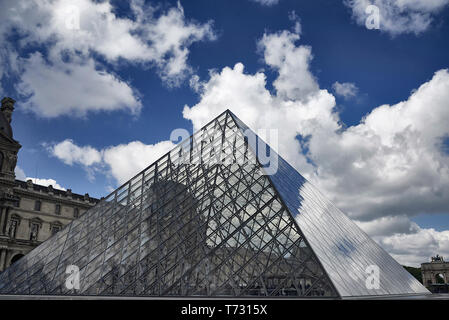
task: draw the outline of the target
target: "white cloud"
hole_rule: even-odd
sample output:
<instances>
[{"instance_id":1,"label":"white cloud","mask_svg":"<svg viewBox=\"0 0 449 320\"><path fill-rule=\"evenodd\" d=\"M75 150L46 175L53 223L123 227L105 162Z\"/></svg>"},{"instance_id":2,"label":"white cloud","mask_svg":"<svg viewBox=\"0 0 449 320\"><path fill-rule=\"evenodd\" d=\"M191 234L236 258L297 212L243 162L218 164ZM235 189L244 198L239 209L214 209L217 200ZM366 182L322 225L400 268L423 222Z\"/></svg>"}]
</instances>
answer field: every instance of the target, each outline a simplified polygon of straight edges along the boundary
<instances>
[{"instance_id":1,"label":"white cloud","mask_svg":"<svg viewBox=\"0 0 449 320\"><path fill-rule=\"evenodd\" d=\"M449 70L439 70L432 78L413 93L407 100L391 106L387 105L380 106L372 110L359 125L351 127L339 134L329 136L326 143L312 139L310 147L312 160L317 162L319 179L324 185L333 186L327 189L333 193L338 204L346 209L353 217L369 219L380 216L437 212L446 212L449 201L449 157L442 152L440 144L441 138L449 135L449 111L446 106L449 100Z\"/></svg>"},{"instance_id":2,"label":"white cloud","mask_svg":"<svg viewBox=\"0 0 449 320\"><path fill-rule=\"evenodd\" d=\"M111 111L125 109L136 115L140 110L142 105L133 89L129 85L110 73L96 69L94 59L89 59L84 62L65 62L58 61L51 64L46 63L39 52L24 61L24 72L17 86L18 92L30 98L21 106L33 112L42 117L57 117L63 115L85 116L88 111Z\"/></svg>"},{"instance_id":3,"label":"white cloud","mask_svg":"<svg viewBox=\"0 0 449 320\"><path fill-rule=\"evenodd\" d=\"M100 64L101 57L114 68L118 68L124 62L141 65L146 68L153 66L164 82L171 86L178 86L192 71L188 63L189 47L194 42L215 39L211 21L202 24L186 20L182 5L162 11L139 0L132 1L130 5L133 18L119 17L115 15L114 8L109 1L98 2L90 0L62 0L48 1L9 0L2 3L0 37L1 43L8 43L5 38L14 29L20 36L20 40L7 50L28 55L30 48L33 50L29 59L19 59L22 63L18 76L23 75L19 87L22 93L28 94L29 102L24 104L41 115L51 117L63 114L84 115L87 111L124 109L133 112L141 108L135 91L126 83L118 79L104 64ZM56 92L55 87L62 90L53 95L49 92ZM36 49L36 45L45 49Z\"/></svg>"},{"instance_id":4,"label":"white cloud","mask_svg":"<svg viewBox=\"0 0 449 320\"><path fill-rule=\"evenodd\" d=\"M430 257L438 254L445 257L449 257L449 231L437 231L431 228L429 229L423 229L419 228L417 232L408 234L395 234L378 240L379 244L391 254L396 259L402 264L412 266L420 266L421 263L430 261Z\"/></svg>"},{"instance_id":5,"label":"white cloud","mask_svg":"<svg viewBox=\"0 0 449 320\"><path fill-rule=\"evenodd\" d=\"M250 1L256 2L264 6L272 6L278 4L279 0L252 0Z\"/></svg>"},{"instance_id":6,"label":"white cloud","mask_svg":"<svg viewBox=\"0 0 449 320\"><path fill-rule=\"evenodd\" d=\"M170 141L165 141L152 145L147 145L139 141L134 141L127 144L122 144L115 146L110 146L104 149L98 150L90 146L78 146L71 139L67 139L61 142L46 147L51 155L56 157L66 164L71 165L77 164L82 166L87 172L89 176L106 168L106 172L120 184L124 183L136 174L151 164L164 154L172 149L175 145Z\"/></svg>"},{"instance_id":7,"label":"white cloud","mask_svg":"<svg viewBox=\"0 0 449 320\"><path fill-rule=\"evenodd\" d=\"M67 190L61 186L53 179L48 179L36 178L28 177L24 180L32 180L34 184L36 184L46 186L53 186L53 188L66 191L64 190Z\"/></svg>"},{"instance_id":8,"label":"white cloud","mask_svg":"<svg viewBox=\"0 0 449 320\"><path fill-rule=\"evenodd\" d=\"M212 29L212 22L204 24L188 23L185 21L184 12L178 1L178 7L170 9L166 14L161 16L156 20L142 17L142 26L143 38L148 42L152 44L150 48L151 58L159 68L159 74L163 80L172 85L178 85L191 72L191 68L187 63L187 58L189 53L188 46L195 42L203 40L214 40L216 37Z\"/></svg>"},{"instance_id":9,"label":"white cloud","mask_svg":"<svg viewBox=\"0 0 449 320\"><path fill-rule=\"evenodd\" d=\"M128 61L156 63L168 77L177 76L188 69L185 59L189 51L188 46L194 42L215 39L212 29L212 22L201 24L187 21L180 2L176 8L171 8L157 16L158 10L137 0L130 2L131 10L136 17L134 20L123 17L117 17L114 13L114 9L109 1L95 2L91 0L19 1L6 2L3 17L5 21L3 25L3 33L15 27L26 36L22 42L22 46L33 42L51 45L51 57L62 54L79 52L87 56L90 50L97 52L109 61L113 62L121 58ZM74 20L79 20L78 24L70 22Z\"/></svg>"},{"instance_id":10,"label":"white cloud","mask_svg":"<svg viewBox=\"0 0 449 320\"><path fill-rule=\"evenodd\" d=\"M103 161L108 166L113 177L121 184L132 178L136 174L154 162L163 155L172 149L175 145L170 141L163 141L153 145L147 145L139 141L134 141L127 144L123 144L106 148L103 152Z\"/></svg>"},{"instance_id":11,"label":"white cloud","mask_svg":"<svg viewBox=\"0 0 449 320\"><path fill-rule=\"evenodd\" d=\"M56 182L56 180L49 178L50 179L41 178L37 178L27 177L23 169L18 166L17 165L15 169L16 179L24 181L31 180L33 181L33 183L45 186L53 185L53 188L61 190L67 190L64 188Z\"/></svg>"},{"instance_id":12,"label":"white cloud","mask_svg":"<svg viewBox=\"0 0 449 320\"><path fill-rule=\"evenodd\" d=\"M374 5L378 7L380 11L380 30L387 32L394 36L404 33L410 33L419 34L427 30L432 23L434 15L441 11L445 6L449 4L449 0L345 0L342 2L352 10L352 16L359 25L364 26L368 15L365 11L369 5Z\"/></svg>"},{"instance_id":13,"label":"white cloud","mask_svg":"<svg viewBox=\"0 0 449 320\"><path fill-rule=\"evenodd\" d=\"M51 154L56 157L62 161L66 164L71 165L76 164L80 164L84 166L89 166L100 163L102 159L102 154L93 147L89 146L80 147L74 143L72 139L67 139L59 143L49 146L48 149Z\"/></svg>"},{"instance_id":14,"label":"white cloud","mask_svg":"<svg viewBox=\"0 0 449 320\"><path fill-rule=\"evenodd\" d=\"M357 86L353 83L345 82L347 83L339 83L337 80L332 86L333 89L336 95L342 96L343 98L348 99L357 95L358 91L358 90Z\"/></svg>"},{"instance_id":15,"label":"white cloud","mask_svg":"<svg viewBox=\"0 0 449 320\"><path fill-rule=\"evenodd\" d=\"M317 92L319 88L315 78L311 73L309 69L312 58L311 47L307 46L296 46L295 43L300 38L299 34L287 31L283 31L275 34L264 34L263 38L258 42L259 49L263 52L265 63L277 71L279 75L273 84L277 91L277 96L284 99L299 100L303 100L308 98L310 94Z\"/></svg>"},{"instance_id":16,"label":"white cloud","mask_svg":"<svg viewBox=\"0 0 449 320\"><path fill-rule=\"evenodd\" d=\"M418 232L420 230L418 225L410 220L407 216L404 215L400 216L387 216L381 217L377 219L369 221L355 221L362 229L373 237L380 237L389 236L396 233L405 234L409 234Z\"/></svg>"},{"instance_id":17,"label":"white cloud","mask_svg":"<svg viewBox=\"0 0 449 320\"><path fill-rule=\"evenodd\" d=\"M16 166L15 171L16 179L20 180L24 180L26 179L26 175L23 169L22 169L18 166Z\"/></svg>"},{"instance_id":18,"label":"white cloud","mask_svg":"<svg viewBox=\"0 0 449 320\"><path fill-rule=\"evenodd\" d=\"M294 9L293 11L289 12L288 15L289 20L295 23L293 28L295 33L299 35L301 35L302 31L301 21L300 18L295 11Z\"/></svg>"},{"instance_id":19,"label":"white cloud","mask_svg":"<svg viewBox=\"0 0 449 320\"><path fill-rule=\"evenodd\" d=\"M199 76L195 74L194 76L193 74L189 80L189 85L194 91L198 93L201 92L203 84L200 80Z\"/></svg>"},{"instance_id":20,"label":"white cloud","mask_svg":"<svg viewBox=\"0 0 449 320\"><path fill-rule=\"evenodd\" d=\"M447 257L449 256L449 231L438 231L432 228L421 228L415 223L405 216L398 216L394 217L386 216L375 220L364 222L355 221L356 223L395 258L399 263L409 266L419 267L421 263L430 261L430 257L434 256L437 254Z\"/></svg>"}]
</instances>

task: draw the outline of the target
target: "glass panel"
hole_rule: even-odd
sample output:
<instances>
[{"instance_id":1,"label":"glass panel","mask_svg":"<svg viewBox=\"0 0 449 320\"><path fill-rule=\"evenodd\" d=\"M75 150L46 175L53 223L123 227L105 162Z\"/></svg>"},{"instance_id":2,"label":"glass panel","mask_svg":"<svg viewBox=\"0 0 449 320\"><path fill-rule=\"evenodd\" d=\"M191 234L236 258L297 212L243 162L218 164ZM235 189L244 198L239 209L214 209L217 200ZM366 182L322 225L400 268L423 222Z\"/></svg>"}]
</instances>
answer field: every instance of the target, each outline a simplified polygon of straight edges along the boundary
<instances>
[{"instance_id":1,"label":"glass panel","mask_svg":"<svg viewBox=\"0 0 449 320\"><path fill-rule=\"evenodd\" d=\"M340 294L365 294L358 283L347 278L339 264L356 273L362 271L366 261L380 262L372 257L379 252L365 252L365 238L351 232L352 225L297 173L281 160L279 175L268 178L258 164L242 133L242 124L226 111L204 128L112 193L103 201L24 257L0 275L0 293L45 294L176 296L338 296L337 288ZM80 269L80 290L65 288L65 268L72 263ZM392 279L391 285L403 290L404 284ZM381 267L396 271L387 260ZM299 192L305 200L298 201Z\"/></svg>"},{"instance_id":2,"label":"glass panel","mask_svg":"<svg viewBox=\"0 0 449 320\"><path fill-rule=\"evenodd\" d=\"M429 293L421 284L378 245L371 239L353 222L327 199L310 183L259 138L256 144L250 142L250 148L254 154L260 148L274 154L278 160L278 170L273 174L269 176L273 185L287 207L300 231L330 277L338 292L342 296L382 295L391 294L424 294ZM371 266L378 266L380 273L380 289L368 289L366 285L367 268ZM250 130L242 121L234 117L238 125L243 131ZM276 206L280 208L284 205L277 202Z\"/></svg>"}]
</instances>

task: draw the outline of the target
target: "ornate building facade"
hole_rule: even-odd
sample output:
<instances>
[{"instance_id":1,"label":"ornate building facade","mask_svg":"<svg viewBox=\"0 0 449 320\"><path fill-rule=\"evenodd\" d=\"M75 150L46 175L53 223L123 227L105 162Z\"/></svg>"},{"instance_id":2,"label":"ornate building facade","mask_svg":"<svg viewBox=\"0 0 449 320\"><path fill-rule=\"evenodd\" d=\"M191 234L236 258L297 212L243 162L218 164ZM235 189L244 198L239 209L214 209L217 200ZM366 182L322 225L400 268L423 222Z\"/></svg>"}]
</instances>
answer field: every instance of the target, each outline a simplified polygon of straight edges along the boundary
<instances>
[{"instance_id":1,"label":"ornate building facade","mask_svg":"<svg viewBox=\"0 0 449 320\"><path fill-rule=\"evenodd\" d=\"M18 260L41 243L59 231L64 226L81 215L88 209L96 204L100 200L90 197L87 193L83 195L72 193L70 189L64 190L54 189L51 185L47 187L33 183L32 180L24 181L15 179L15 170L18 154L21 147L20 143L14 139L11 124L15 101L11 98L7 97L1 100L0 119L0 272Z\"/></svg>"}]
</instances>

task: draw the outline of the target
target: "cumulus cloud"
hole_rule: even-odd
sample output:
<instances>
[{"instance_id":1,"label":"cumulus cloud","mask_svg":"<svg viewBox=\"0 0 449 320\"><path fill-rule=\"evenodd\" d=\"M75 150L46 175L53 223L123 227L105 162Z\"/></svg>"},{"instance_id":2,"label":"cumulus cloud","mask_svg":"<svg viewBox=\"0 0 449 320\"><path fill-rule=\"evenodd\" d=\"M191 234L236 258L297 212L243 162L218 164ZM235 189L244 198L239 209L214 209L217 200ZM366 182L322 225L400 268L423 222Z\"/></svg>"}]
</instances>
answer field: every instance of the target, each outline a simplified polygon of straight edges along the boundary
<instances>
[{"instance_id":1,"label":"cumulus cloud","mask_svg":"<svg viewBox=\"0 0 449 320\"><path fill-rule=\"evenodd\" d=\"M8 51L23 55L18 76L22 76L18 88L29 100L23 105L45 117L58 116L64 114L84 115L87 111L124 109L133 112L138 111L140 104L137 92L127 83L121 80L110 70L119 67L123 63L138 64L146 68L153 67L167 85L176 87L192 72L188 62L189 46L195 42L215 39L211 21L202 23L187 20L181 5L163 11L139 0L135 0L130 3L130 17L118 17L114 12L114 8L109 1L75 0L36 1L18 0L7 0L2 3L0 34L0 39L6 49L7 37L13 32L19 35L19 41L7 47ZM55 91L63 85L65 89L52 95ZM6 59L0 59L3 65Z\"/></svg>"},{"instance_id":2,"label":"cumulus cloud","mask_svg":"<svg viewBox=\"0 0 449 320\"><path fill-rule=\"evenodd\" d=\"M100 163L102 159L102 154L93 147L89 146L80 147L74 143L72 139L67 139L59 143L49 146L48 149L52 155L56 157L62 161L66 164L71 165L76 164L80 164L84 166L89 166Z\"/></svg>"},{"instance_id":3,"label":"cumulus cloud","mask_svg":"<svg viewBox=\"0 0 449 320\"><path fill-rule=\"evenodd\" d=\"M56 182L56 180L49 178L50 179L40 178L27 177L23 169L18 166L16 166L15 171L16 179L24 181L31 180L36 184L46 186L52 185L54 187L53 188L61 190L67 190L64 188Z\"/></svg>"},{"instance_id":4,"label":"cumulus cloud","mask_svg":"<svg viewBox=\"0 0 449 320\"><path fill-rule=\"evenodd\" d=\"M139 141L134 141L127 144L122 144L106 148L103 152L103 161L110 169L112 175L120 184L125 182L131 178L136 174L151 164L163 155L172 149L175 145L170 141L164 141L154 144L147 145Z\"/></svg>"},{"instance_id":5,"label":"cumulus cloud","mask_svg":"<svg viewBox=\"0 0 449 320\"><path fill-rule=\"evenodd\" d=\"M23 108L36 113L40 116L49 118L64 115L84 116L89 111L111 111L124 109L136 115L142 106L136 92L128 84L112 74L96 68L95 63L91 58L82 63L76 62L66 62L58 61L51 64L46 63L40 53L36 53L24 61L24 72L17 86L18 92L29 98L22 104Z\"/></svg>"},{"instance_id":6,"label":"cumulus cloud","mask_svg":"<svg viewBox=\"0 0 449 320\"><path fill-rule=\"evenodd\" d=\"M401 216L385 216L374 220L368 221L355 221L362 229L373 237L380 237L389 236L396 233L401 234L409 234L418 232L420 230L418 225L410 220L407 216L403 215Z\"/></svg>"},{"instance_id":7,"label":"cumulus cloud","mask_svg":"<svg viewBox=\"0 0 449 320\"><path fill-rule=\"evenodd\" d=\"M36 184L46 186L51 186L56 189L63 190L65 191L66 189L61 186L53 179L47 179L37 178L27 177L26 180L32 180L34 184Z\"/></svg>"},{"instance_id":8,"label":"cumulus cloud","mask_svg":"<svg viewBox=\"0 0 449 320\"><path fill-rule=\"evenodd\" d=\"M195 42L206 40L214 40L216 37L212 29L212 21L205 24L199 24L191 22L187 23L185 18L183 9L179 2L177 8L172 8L164 15L155 20L143 15L139 15L143 37L146 42L151 44L150 51L151 55L146 57L147 60L153 60L159 69L159 73L162 79L171 85L178 85L191 72L191 68L187 63L187 59L189 52L188 46Z\"/></svg>"},{"instance_id":9,"label":"cumulus cloud","mask_svg":"<svg viewBox=\"0 0 449 320\"><path fill-rule=\"evenodd\" d=\"M357 86L353 83L345 82L347 83L341 83L337 81L332 85L332 87L336 95L343 97L344 99L348 99L356 96L358 92L358 90Z\"/></svg>"},{"instance_id":10,"label":"cumulus cloud","mask_svg":"<svg viewBox=\"0 0 449 320\"><path fill-rule=\"evenodd\" d=\"M172 149L175 145L170 141L165 141L154 144L145 144L139 141L134 141L127 144L122 144L115 146L111 146L98 150L90 146L78 146L72 139L67 139L61 142L48 145L47 149L51 155L57 158L68 165L80 165L87 170L88 175L92 175L94 171L104 171L113 178L119 184L123 183L155 161L164 154Z\"/></svg>"},{"instance_id":11,"label":"cumulus cloud","mask_svg":"<svg viewBox=\"0 0 449 320\"><path fill-rule=\"evenodd\" d=\"M449 201L449 157L442 152L440 144L441 138L449 134L447 124L449 120L449 112L446 107L449 100L449 70L441 70L436 72L432 79L419 87L407 100L394 105L382 105L372 110L359 125L351 127L327 140L331 143L314 142L311 159L320 163L319 177L321 181L327 185L333 185L333 193L338 194L338 204L346 208L354 217L370 219L386 215L416 214L434 212L446 212ZM347 154L337 159L332 159L326 163L323 157L331 153L337 154L339 152ZM344 191L339 193L340 188Z\"/></svg>"},{"instance_id":12,"label":"cumulus cloud","mask_svg":"<svg viewBox=\"0 0 449 320\"><path fill-rule=\"evenodd\" d=\"M364 230L399 262L404 265L418 267L424 262L430 261L430 257L434 256L437 254L447 257L449 256L449 231L438 231L432 228L425 229L420 227L406 216L386 216L370 221L362 222L356 221L357 224Z\"/></svg>"},{"instance_id":13,"label":"cumulus cloud","mask_svg":"<svg viewBox=\"0 0 449 320\"><path fill-rule=\"evenodd\" d=\"M430 257L439 254L445 257L449 257L449 231L437 231L432 228L426 229L419 228L417 232L406 234L396 234L379 239L378 241L382 247L388 251L395 259L404 264L412 266L420 266L421 263L430 261Z\"/></svg>"},{"instance_id":14,"label":"cumulus cloud","mask_svg":"<svg viewBox=\"0 0 449 320\"><path fill-rule=\"evenodd\" d=\"M307 46L296 46L295 42L300 39L300 34L284 30L284 31L273 34L264 34L262 39L258 43L259 49L263 52L265 63L278 72L278 76L273 85L277 91L277 96L284 99L299 100L303 100L308 98L310 94L317 92L319 88L316 80L309 70L310 62L313 57L311 51L311 47Z\"/></svg>"},{"instance_id":15,"label":"cumulus cloud","mask_svg":"<svg viewBox=\"0 0 449 320\"><path fill-rule=\"evenodd\" d=\"M427 30L430 26L436 14L449 4L449 0L344 0L343 3L352 10L352 15L355 21L360 25L364 26L369 15L366 12L367 6L374 5L379 8L380 18L380 30L388 33L394 36L405 33L412 33L417 35Z\"/></svg>"},{"instance_id":16,"label":"cumulus cloud","mask_svg":"<svg viewBox=\"0 0 449 320\"><path fill-rule=\"evenodd\" d=\"M15 171L16 179L20 180L24 180L26 179L26 175L23 169L18 166L16 166Z\"/></svg>"},{"instance_id":17,"label":"cumulus cloud","mask_svg":"<svg viewBox=\"0 0 449 320\"><path fill-rule=\"evenodd\" d=\"M421 263L429 261L431 257L437 254L448 257L449 255L449 231L438 231L432 228L427 229L419 227L416 223L411 221L406 215L402 216L386 216L370 221L363 222L357 221L355 222L397 260L403 265L419 267Z\"/></svg>"}]
</instances>

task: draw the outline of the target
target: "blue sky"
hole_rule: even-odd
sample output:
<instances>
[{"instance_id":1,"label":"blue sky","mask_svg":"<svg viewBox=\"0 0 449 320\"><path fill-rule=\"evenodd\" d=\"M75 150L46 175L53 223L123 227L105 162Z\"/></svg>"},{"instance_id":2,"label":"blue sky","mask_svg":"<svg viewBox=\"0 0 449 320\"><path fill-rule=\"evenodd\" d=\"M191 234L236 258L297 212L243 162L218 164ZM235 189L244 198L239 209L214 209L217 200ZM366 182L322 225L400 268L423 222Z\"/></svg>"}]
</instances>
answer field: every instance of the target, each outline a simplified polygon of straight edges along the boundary
<instances>
[{"instance_id":1,"label":"blue sky","mask_svg":"<svg viewBox=\"0 0 449 320\"><path fill-rule=\"evenodd\" d=\"M449 54L449 0L426 1L330 0L300 1L293 0L185 1L121 1L59 0L55 1L2 1L0 62L0 95L17 99L13 120L14 136L23 146L19 154L17 176L22 179L33 178L44 184L52 184L97 197L104 196L171 148L170 135L173 129L184 128L190 132L228 107L253 128L277 128L282 141L279 145L280 153L401 262L415 265L437 253L449 255L449 161L446 146L449 135ZM380 29L368 29L364 24L369 15L364 11L369 4L376 5L380 13ZM308 143L301 146L297 137Z\"/></svg>"}]
</instances>

